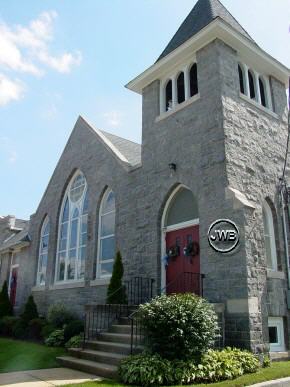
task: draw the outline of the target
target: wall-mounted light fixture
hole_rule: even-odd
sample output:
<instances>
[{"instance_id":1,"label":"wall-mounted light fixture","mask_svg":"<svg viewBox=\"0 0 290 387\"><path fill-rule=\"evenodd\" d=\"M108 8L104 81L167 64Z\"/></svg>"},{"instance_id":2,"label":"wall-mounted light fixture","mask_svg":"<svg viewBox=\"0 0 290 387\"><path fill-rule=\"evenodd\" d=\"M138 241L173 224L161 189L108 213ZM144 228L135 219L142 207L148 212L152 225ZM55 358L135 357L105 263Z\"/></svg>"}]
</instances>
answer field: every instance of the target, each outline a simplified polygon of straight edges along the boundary
<instances>
[{"instance_id":1,"label":"wall-mounted light fixture","mask_svg":"<svg viewBox=\"0 0 290 387\"><path fill-rule=\"evenodd\" d=\"M176 171L177 167L178 166L174 163L171 163L168 165L170 170L172 171Z\"/></svg>"}]
</instances>

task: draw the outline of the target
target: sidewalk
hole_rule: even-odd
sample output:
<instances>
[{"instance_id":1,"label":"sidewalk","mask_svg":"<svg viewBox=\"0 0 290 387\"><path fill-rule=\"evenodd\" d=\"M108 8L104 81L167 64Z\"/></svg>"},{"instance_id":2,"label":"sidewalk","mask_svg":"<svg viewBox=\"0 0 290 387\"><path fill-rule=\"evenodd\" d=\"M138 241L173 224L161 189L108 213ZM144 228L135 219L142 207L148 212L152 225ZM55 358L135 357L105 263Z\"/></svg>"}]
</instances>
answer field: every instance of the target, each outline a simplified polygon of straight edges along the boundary
<instances>
[{"instance_id":1,"label":"sidewalk","mask_svg":"<svg viewBox=\"0 0 290 387\"><path fill-rule=\"evenodd\" d=\"M73 384L80 383L88 381L101 380L101 378L92 375L77 371L65 368L54 368L50 369L46 369L27 371L23 371L7 373L0 373L0 387L42 387L59 386L69 384Z\"/></svg>"}]
</instances>

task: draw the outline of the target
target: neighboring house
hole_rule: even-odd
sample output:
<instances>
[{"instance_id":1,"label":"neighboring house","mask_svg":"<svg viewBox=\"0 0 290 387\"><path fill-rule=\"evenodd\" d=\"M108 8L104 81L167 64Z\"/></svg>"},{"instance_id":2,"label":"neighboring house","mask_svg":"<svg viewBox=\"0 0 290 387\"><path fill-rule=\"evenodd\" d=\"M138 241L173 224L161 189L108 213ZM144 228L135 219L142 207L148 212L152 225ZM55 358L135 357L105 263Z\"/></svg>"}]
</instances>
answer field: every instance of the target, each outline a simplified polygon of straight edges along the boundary
<instances>
[{"instance_id":1,"label":"neighboring house","mask_svg":"<svg viewBox=\"0 0 290 387\"><path fill-rule=\"evenodd\" d=\"M21 245L18 274L19 278L16 294L27 295L27 289L31 289L40 311L45 313L50 303L61 302L82 316L86 303L105 303L106 292L112 270L116 248L122 252L126 280L138 276L153 278L155 291L162 289L168 292L191 290L204 295L210 302L224 305L226 330L225 339L227 345L239 345L256 350L263 350L270 343L272 351L284 351L289 345L290 315L287 302L289 284L287 278L288 256L285 247L278 190L285 154L287 134L287 104L286 89L290 70L261 49L218 0L199 0L155 64L127 85L129 89L142 95L143 105L142 146L94 128L81 117L77 121L35 214L31 217L29 226L30 246L25 238L19 241L20 233L15 235L15 248ZM219 218L232 219L240 229L240 245L230 254L218 254L209 245L207 237L209 226ZM13 270L14 259L8 269L7 262L1 277L3 282ZM13 255L6 241L2 245L1 250ZM194 255L186 253L188 248L195 245ZM173 256L168 260L169 249Z\"/></svg>"},{"instance_id":2,"label":"neighboring house","mask_svg":"<svg viewBox=\"0 0 290 387\"><path fill-rule=\"evenodd\" d=\"M29 222L21 219L17 219L13 216L8 216L6 217L0 217L0 280L1 286L6 279L8 286L8 290L10 298L16 312L19 310L31 292L31 283L34 274L27 271L27 263L29 260L29 253L30 239L28 234Z\"/></svg>"}]
</instances>

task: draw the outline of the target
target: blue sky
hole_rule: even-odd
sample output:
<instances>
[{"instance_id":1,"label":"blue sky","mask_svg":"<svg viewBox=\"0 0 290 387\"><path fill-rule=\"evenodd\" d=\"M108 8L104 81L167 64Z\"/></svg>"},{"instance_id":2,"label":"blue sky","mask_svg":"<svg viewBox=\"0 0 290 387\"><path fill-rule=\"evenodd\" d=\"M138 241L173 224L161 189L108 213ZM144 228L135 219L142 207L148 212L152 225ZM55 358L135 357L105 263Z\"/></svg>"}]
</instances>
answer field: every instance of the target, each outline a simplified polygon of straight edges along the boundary
<instances>
[{"instance_id":1,"label":"blue sky","mask_svg":"<svg viewBox=\"0 0 290 387\"><path fill-rule=\"evenodd\" d=\"M0 14L0 207L0 215L13 214L21 218L28 218L36 209L79 113L97 127L138 142L141 138L141 97L124 88L125 84L155 61L195 3L195 0L41 0L2 0ZM264 50L290 67L290 9L289 0L223 0L224 4Z\"/></svg>"}]
</instances>

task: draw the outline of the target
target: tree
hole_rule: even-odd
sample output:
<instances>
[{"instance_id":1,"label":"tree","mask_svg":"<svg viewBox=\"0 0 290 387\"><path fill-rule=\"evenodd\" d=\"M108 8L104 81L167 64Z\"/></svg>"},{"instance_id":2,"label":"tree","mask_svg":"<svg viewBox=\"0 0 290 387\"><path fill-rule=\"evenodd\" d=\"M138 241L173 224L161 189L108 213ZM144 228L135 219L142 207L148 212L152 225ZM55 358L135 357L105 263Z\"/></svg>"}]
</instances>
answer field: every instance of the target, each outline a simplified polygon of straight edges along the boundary
<instances>
[{"instance_id":1,"label":"tree","mask_svg":"<svg viewBox=\"0 0 290 387\"><path fill-rule=\"evenodd\" d=\"M24 310L24 311L21 316L22 321L26 324L28 324L30 321L39 317L36 304L35 303L32 295L30 295L25 305Z\"/></svg>"},{"instance_id":2,"label":"tree","mask_svg":"<svg viewBox=\"0 0 290 387\"><path fill-rule=\"evenodd\" d=\"M13 307L11 303L9 298L8 291L7 281L5 281L3 285L2 289L0 293L0 318L4 317L5 316L12 316L13 314Z\"/></svg>"},{"instance_id":3,"label":"tree","mask_svg":"<svg viewBox=\"0 0 290 387\"><path fill-rule=\"evenodd\" d=\"M122 284L122 280L124 271L122 260L122 256L119 250L116 255L111 278L107 293L107 304L127 304L127 299L125 286Z\"/></svg>"}]
</instances>

